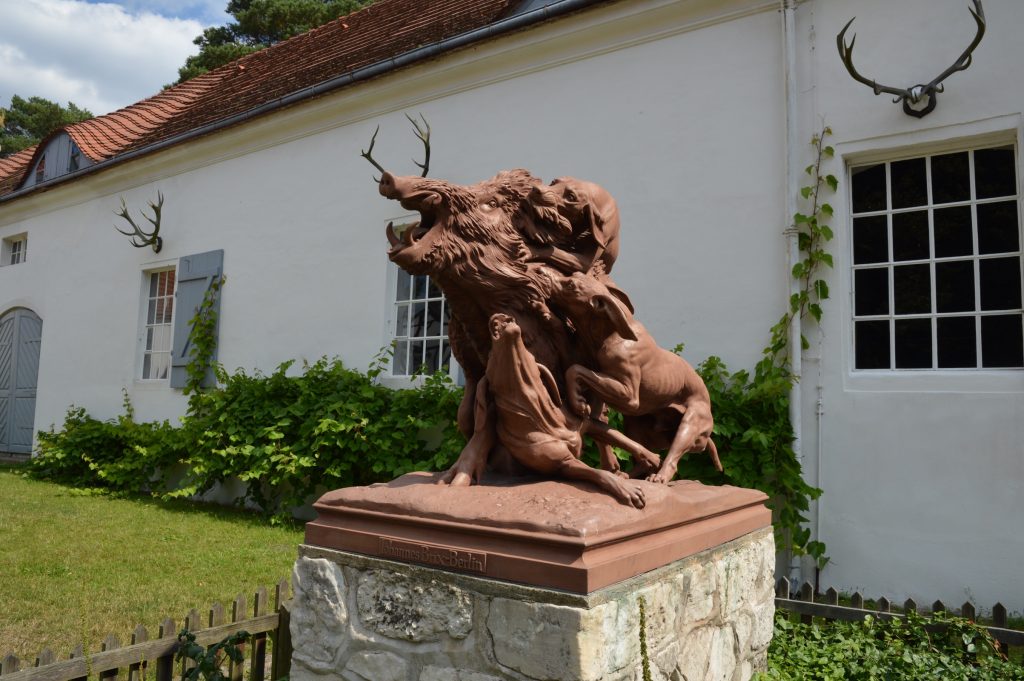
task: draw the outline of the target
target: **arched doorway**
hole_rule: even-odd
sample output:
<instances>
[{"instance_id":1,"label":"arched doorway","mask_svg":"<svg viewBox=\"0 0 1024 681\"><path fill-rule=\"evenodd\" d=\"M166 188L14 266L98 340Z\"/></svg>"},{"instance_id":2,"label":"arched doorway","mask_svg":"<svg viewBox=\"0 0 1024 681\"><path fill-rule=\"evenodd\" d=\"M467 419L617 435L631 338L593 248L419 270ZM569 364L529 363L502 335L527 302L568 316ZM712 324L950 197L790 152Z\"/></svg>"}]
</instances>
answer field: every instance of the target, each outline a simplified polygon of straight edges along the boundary
<instances>
[{"instance_id":1,"label":"arched doorway","mask_svg":"<svg viewBox=\"0 0 1024 681\"><path fill-rule=\"evenodd\" d=\"M31 454L34 432L34 420L40 351L42 320L29 309L17 308L0 315L0 452L23 454Z\"/></svg>"}]
</instances>

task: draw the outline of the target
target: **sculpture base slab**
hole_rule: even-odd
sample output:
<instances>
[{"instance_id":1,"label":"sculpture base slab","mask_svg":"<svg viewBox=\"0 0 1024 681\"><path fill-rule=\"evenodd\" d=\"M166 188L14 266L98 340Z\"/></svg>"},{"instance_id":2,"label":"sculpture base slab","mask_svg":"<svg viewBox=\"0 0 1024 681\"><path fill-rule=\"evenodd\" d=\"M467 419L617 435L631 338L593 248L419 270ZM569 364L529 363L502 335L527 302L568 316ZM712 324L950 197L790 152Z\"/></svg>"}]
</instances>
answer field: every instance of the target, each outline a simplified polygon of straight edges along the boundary
<instances>
[{"instance_id":1,"label":"sculpture base slab","mask_svg":"<svg viewBox=\"0 0 1024 681\"><path fill-rule=\"evenodd\" d=\"M770 511L763 505L768 497L759 491L726 486L714 487L691 481L677 481L666 485L642 482L648 505L637 510L584 483L494 477L468 487L452 487L436 484L440 474L411 473L389 483L335 490L324 495L314 506L319 516L306 526L306 544L435 567L441 569L579 593L589 593L771 525Z\"/></svg>"},{"instance_id":2,"label":"sculpture base slab","mask_svg":"<svg viewBox=\"0 0 1024 681\"><path fill-rule=\"evenodd\" d=\"M773 629L774 595L773 586L774 546L771 528L764 528L657 569L585 595L530 586L335 550L303 545L294 570L290 625L294 649L290 677L294 681L642 681L645 662L656 679L686 679L690 681L748 681L754 672L765 669Z\"/></svg>"}]
</instances>

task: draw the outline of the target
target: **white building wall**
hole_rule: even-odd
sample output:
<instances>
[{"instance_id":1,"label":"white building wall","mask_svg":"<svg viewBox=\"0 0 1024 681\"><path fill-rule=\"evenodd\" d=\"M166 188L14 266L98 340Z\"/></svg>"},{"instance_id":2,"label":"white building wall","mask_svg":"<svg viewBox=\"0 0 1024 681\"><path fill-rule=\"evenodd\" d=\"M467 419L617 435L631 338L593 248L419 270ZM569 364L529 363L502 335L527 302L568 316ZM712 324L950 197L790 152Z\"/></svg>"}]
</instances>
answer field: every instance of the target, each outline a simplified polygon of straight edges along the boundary
<instances>
[{"instance_id":1,"label":"white building wall","mask_svg":"<svg viewBox=\"0 0 1024 681\"><path fill-rule=\"evenodd\" d=\"M28 231L30 262L0 270L0 311L25 300L44 320L36 428L58 423L71 402L104 419L120 412L122 386L128 390L140 419L175 419L184 412L184 397L162 384L138 381L141 273L193 253L223 248L227 284L223 290L219 358L229 368L272 370L280 361L338 355L350 366L363 367L385 343L388 306L385 224L406 211L378 195L370 166L358 155L380 123L375 156L398 174L416 171L409 158L422 152L402 113L422 112L433 126L433 176L472 184L506 167L525 167L547 181L568 174L601 183L618 199L623 222L622 249L615 275L658 340L669 347L683 340L694 363L716 353L735 368L752 365L781 309L784 294L782 156L781 51L773 2L666 2L619 3L484 45L120 166L0 207L0 236ZM121 195L136 215L161 190L165 196L162 253L132 248L113 228Z\"/></svg>"},{"instance_id":2,"label":"white building wall","mask_svg":"<svg viewBox=\"0 0 1024 681\"><path fill-rule=\"evenodd\" d=\"M335 355L361 369L387 341L388 298L385 224L405 211L377 195L372 168L359 157L378 122L382 128L374 155L396 173L414 172L410 157L421 153L402 113L423 112L434 129L432 176L472 184L508 167L525 167L546 180L568 174L601 183L617 198L622 216L622 250L614 274L661 345L685 342L692 363L717 353L734 369L752 367L784 307L788 277L782 232L786 225L783 53L778 3L749 0L629 0L481 45L0 206L0 237L29 232L29 262L0 269L0 310L28 306L44 319L37 428L59 422L71 402L102 418L120 413L122 386L129 391L141 419L178 418L186 402L177 390L138 381L141 272L211 248L226 251L219 358L229 368L272 370L281 361ZM965 0L913 0L908 2L812 0L798 7L800 148L824 119L833 128L837 159L826 169L841 178L840 194L833 198L835 270L827 275L834 296L803 363L803 453L808 479L825 490L811 524L832 558L821 584L896 599L993 602L1024 608L1024 592L1014 571L1024 554L1014 530L1022 524L1024 371L858 373L852 369L848 159L882 158L902 147L931 150L980 134L1018 140L1024 96L1012 85L1024 51L1016 34L1024 23L1024 6L1014 0L986 0L990 29L969 70L951 76L934 112L920 121L850 79L835 53L834 36L853 14L860 71L894 86L930 79L955 59L974 33ZM121 194L135 213L160 191L165 195L163 253L134 249L113 228Z\"/></svg>"},{"instance_id":3,"label":"white building wall","mask_svg":"<svg viewBox=\"0 0 1024 681\"><path fill-rule=\"evenodd\" d=\"M1013 529L1024 525L1024 370L858 371L853 368L852 292L849 163L963 148L975 140L1019 144L1024 95L1017 86L1024 48L1018 36L1024 24L1024 4L1013 0L984 0L989 27L969 69L950 76L933 112L921 119L908 116L886 95L877 96L847 75L834 43L837 34L851 17L857 17L847 36L858 35L853 59L861 74L897 88L929 81L950 65L969 44L976 31L967 0L857 1L812 0L800 6L801 119L806 140L823 119L833 128L837 158L828 170L840 177L840 192L834 199L835 268L828 276L833 298L826 307L822 337L805 356L803 421L805 466L809 479L825 491L817 506L816 530L832 559L821 575L821 585L870 596L930 603L936 599L955 606L969 599L985 609L999 601L1012 610L1024 609L1024 591L1018 566L1024 561L1024 544ZM819 424L816 414L819 389L823 413Z\"/></svg>"}]
</instances>

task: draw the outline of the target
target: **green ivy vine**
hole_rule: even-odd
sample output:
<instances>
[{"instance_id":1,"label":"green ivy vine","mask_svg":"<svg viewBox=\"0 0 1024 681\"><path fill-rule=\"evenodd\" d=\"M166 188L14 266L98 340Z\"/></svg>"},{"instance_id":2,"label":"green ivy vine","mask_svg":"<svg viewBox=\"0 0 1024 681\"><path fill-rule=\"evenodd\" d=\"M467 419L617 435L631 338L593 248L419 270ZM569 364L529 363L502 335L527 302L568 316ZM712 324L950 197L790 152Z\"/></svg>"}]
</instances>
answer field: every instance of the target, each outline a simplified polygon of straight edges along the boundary
<instances>
[{"instance_id":1,"label":"green ivy vine","mask_svg":"<svg viewBox=\"0 0 1024 681\"><path fill-rule=\"evenodd\" d=\"M204 379L215 366L213 359L217 344L217 316L216 303L220 290L226 282L226 277L222 275L212 281L194 315L190 322L191 327L189 335L189 361L186 366L186 384L183 389L184 394L193 395L202 390Z\"/></svg>"},{"instance_id":2,"label":"green ivy vine","mask_svg":"<svg viewBox=\"0 0 1024 681\"><path fill-rule=\"evenodd\" d=\"M807 214L796 212L792 229L796 231L802 259L792 267L792 276L800 282L800 290L789 297L789 309L771 330L771 341L765 350L762 362L781 367L788 367L789 328L795 316L802 320L809 314L819 324L822 316L821 303L829 297L828 284L820 275L822 265L833 268L833 256L824 249L825 244L833 239L834 233L825 221L833 216L833 207L823 199L822 193L826 188L833 193L838 189L838 179L832 174L822 175L822 164L825 159L834 157L834 148L825 144L825 139L833 133L828 126L823 126L822 131L812 137L811 143L815 153L815 162L805 168L805 173L811 177L811 182L800 189L801 198L810 202L810 210ZM801 334L802 349L808 349L807 339Z\"/></svg>"},{"instance_id":3,"label":"green ivy vine","mask_svg":"<svg viewBox=\"0 0 1024 681\"><path fill-rule=\"evenodd\" d=\"M771 329L770 340L752 374L746 370L731 372L719 357L712 356L696 367L708 387L715 415L714 438L722 455L723 472L716 471L704 455L687 456L680 466L680 476L713 484L729 484L758 489L768 494L778 550L788 550L794 555L811 555L821 567L828 561L823 542L811 540L810 529L805 527L811 502L821 496L821 490L806 483L793 444L795 436L789 416L790 392L796 378L789 364L789 328L794 318L804 319L808 315L817 322L822 316L822 302L828 298L828 287L820 275L822 266L832 267L832 257L824 248L834 235L826 223L834 211L824 199L827 192L834 192L839 185L836 176L822 173L823 162L835 153L824 141L832 132L827 126L811 139L815 161L805 169L811 181L800 189L801 198L809 203L808 212L794 214L792 229L796 231L802 258L792 269L792 274L800 283L799 291L790 297L787 311Z\"/></svg>"}]
</instances>

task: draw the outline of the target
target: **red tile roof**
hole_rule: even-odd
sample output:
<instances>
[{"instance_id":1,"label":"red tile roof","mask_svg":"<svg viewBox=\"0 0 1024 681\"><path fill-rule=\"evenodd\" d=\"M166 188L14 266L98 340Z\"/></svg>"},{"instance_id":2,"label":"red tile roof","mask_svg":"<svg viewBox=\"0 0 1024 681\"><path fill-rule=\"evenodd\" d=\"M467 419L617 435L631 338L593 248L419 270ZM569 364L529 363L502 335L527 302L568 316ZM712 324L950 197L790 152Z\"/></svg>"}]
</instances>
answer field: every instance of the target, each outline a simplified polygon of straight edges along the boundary
<instances>
[{"instance_id":1,"label":"red tile roof","mask_svg":"<svg viewBox=\"0 0 1024 681\"><path fill-rule=\"evenodd\" d=\"M379 0L366 8L261 51L252 54L123 109L63 128L88 158L97 163L233 117L344 74L493 23L503 17L519 0ZM35 154L48 140L0 161L0 197L19 188L34 163Z\"/></svg>"}]
</instances>

